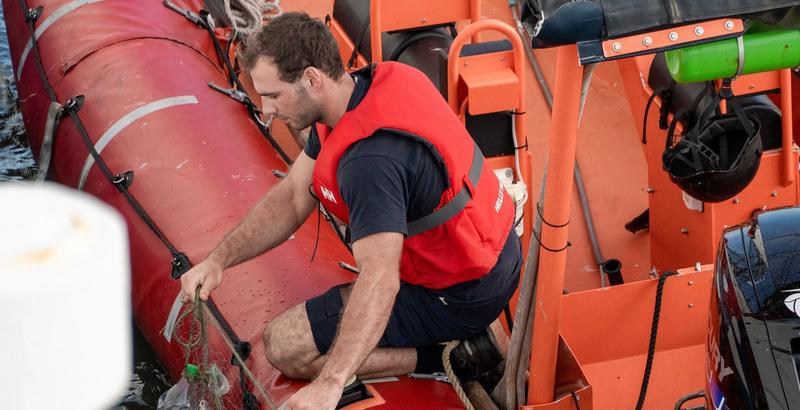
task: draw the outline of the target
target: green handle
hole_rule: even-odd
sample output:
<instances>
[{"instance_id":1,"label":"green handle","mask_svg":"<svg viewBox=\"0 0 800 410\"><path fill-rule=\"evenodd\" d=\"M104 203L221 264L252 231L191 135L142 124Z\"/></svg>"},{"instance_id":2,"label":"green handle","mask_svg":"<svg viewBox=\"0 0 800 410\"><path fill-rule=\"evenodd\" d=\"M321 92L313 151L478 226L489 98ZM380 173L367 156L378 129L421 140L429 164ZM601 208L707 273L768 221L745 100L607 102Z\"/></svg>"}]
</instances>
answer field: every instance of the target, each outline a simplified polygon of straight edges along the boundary
<instances>
[{"instance_id":1,"label":"green handle","mask_svg":"<svg viewBox=\"0 0 800 410\"><path fill-rule=\"evenodd\" d=\"M739 48L737 39L733 38L669 51L665 53L666 62L672 78L679 83L699 82L722 78L727 78L735 76L739 62ZM758 25L753 25L743 37L744 51L744 66L741 74L747 74L794 67L800 65L800 30L794 30L776 29Z\"/></svg>"}]
</instances>

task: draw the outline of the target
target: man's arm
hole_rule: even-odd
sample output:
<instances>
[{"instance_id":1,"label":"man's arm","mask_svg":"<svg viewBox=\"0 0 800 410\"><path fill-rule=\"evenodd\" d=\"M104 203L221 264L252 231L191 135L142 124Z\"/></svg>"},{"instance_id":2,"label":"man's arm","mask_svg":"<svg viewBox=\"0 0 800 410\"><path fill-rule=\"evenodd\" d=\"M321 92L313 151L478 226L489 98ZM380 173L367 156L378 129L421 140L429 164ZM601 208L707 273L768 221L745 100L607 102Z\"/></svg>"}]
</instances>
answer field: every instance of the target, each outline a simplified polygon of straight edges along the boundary
<instances>
[{"instance_id":1,"label":"man's arm","mask_svg":"<svg viewBox=\"0 0 800 410\"><path fill-rule=\"evenodd\" d=\"M211 291L221 284L223 270L248 260L282 243L305 221L317 202L308 192L308 188L311 183L314 161L302 151L284 180L272 189L254 206L243 220L230 232L204 260L181 277L182 289L185 301L193 300L196 287L201 285L200 298L206 301Z\"/></svg>"},{"instance_id":2,"label":"man's arm","mask_svg":"<svg viewBox=\"0 0 800 410\"><path fill-rule=\"evenodd\" d=\"M334 408L339 399L348 378L354 374L377 344L387 325L397 293L400 287L399 264L404 236L400 233L384 232L367 236L353 243L353 253L361 270L348 299L340 324L336 340L329 352L328 357L317 379L299 391L286 402L286 409L312 408Z\"/></svg>"},{"instance_id":3,"label":"man's arm","mask_svg":"<svg viewBox=\"0 0 800 410\"><path fill-rule=\"evenodd\" d=\"M336 340L329 353L328 358L321 371L318 379L323 382L332 382L342 388L348 378L355 373L369 354L374 349L385 330L400 286L399 265L404 236L400 233L385 232L371 235L356 241L352 247L360 272L348 299L339 328Z\"/></svg>"}]
</instances>

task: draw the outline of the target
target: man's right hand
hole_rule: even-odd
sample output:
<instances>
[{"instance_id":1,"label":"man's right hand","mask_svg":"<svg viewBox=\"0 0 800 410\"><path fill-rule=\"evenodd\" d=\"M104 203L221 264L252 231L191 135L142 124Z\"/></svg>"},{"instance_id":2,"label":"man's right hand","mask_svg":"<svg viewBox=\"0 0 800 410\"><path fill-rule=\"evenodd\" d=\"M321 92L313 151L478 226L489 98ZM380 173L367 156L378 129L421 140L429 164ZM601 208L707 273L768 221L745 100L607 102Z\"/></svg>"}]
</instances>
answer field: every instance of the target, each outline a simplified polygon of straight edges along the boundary
<instances>
[{"instance_id":1,"label":"man's right hand","mask_svg":"<svg viewBox=\"0 0 800 410\"><path fill-rule=\"evenodd\" d=\"M220 285L222 281L223 266L205 258L200 264L196 265L187 272L181 276L182 297L183 303L195 301L195 293L200 285L199 298L203 301L207 301L210 293Z\"/></svg>"}]
</instances>

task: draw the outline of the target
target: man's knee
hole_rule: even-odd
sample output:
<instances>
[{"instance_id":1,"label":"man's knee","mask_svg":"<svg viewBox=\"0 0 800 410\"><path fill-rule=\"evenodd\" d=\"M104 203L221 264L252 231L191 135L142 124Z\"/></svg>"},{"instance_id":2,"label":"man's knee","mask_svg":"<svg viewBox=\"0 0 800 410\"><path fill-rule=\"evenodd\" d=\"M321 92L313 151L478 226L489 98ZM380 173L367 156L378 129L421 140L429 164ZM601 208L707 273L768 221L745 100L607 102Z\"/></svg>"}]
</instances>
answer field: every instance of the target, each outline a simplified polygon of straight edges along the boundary
<instances>
[{"instance_id":1,"label":"man's knee","mask_svg":"<svg viewBox=\"0 0 800 410\"><path fill-rule=\"evenodd\" d=\"M313 335L304 334L308 325L301 320L306 322L304 305L300 304L283 313L271 321L266 327L263 334L266 358L271 365L285 375L292 378L309 379L316 376L311 364L319 355L313 342ZM311 340L310 346L307 339Z\"/></svg>"}]
</instances>

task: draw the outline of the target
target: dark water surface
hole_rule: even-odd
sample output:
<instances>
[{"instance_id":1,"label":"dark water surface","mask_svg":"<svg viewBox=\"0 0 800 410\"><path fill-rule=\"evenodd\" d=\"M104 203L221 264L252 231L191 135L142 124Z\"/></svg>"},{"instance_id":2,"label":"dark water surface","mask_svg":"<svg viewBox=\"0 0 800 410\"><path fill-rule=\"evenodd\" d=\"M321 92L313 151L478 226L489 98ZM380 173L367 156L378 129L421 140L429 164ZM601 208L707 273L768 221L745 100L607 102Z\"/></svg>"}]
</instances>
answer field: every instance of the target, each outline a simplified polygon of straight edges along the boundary
<instances>
[{"instance_id":1,"label":"dark water surface","mask_svg":"<svg viewBox=\"0 0 800 410\"><path fill-rule=\"evenodd\" d=\"M6 27L2 12L2 5L0 2L0 181L9 180L20 180L32 178L35 174L35 162L27 142L21 116L17 103L17 92L10 60L10 55L6 32Z\"/></svg>"},{"instance_id":2,"label":"dark water surface","mask_svg":"<svg viewBox=\"0 0 800 410\"><path fill-rule=\"evenodd\" d=\"M29 147L17 101L17 91L11 63L5 22L0 2L0 183L11 183L34 178L36 173L36 162ZM134 327L134 367L129 387L121 402L113 409L146 409L155 408L159 395L168 388L170 384L165 372L157 361L151 349L139 331ZM16 217L13 215L2 215L1 217Z\"/></svg>"}]
</instances>

